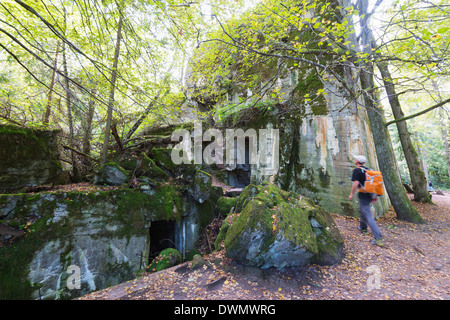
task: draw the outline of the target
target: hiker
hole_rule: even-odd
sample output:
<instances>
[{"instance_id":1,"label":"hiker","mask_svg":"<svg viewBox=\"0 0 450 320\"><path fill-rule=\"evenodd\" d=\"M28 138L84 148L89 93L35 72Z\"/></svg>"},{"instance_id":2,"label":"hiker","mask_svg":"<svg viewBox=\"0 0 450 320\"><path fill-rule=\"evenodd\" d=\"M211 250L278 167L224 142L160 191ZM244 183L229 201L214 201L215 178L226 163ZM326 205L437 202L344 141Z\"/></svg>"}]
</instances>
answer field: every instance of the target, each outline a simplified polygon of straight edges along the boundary
<instances>
[{"instance_id":1,"label":"hiker","mask_svg":"<svg viewBox=\"0 0 450 320\"><path fill-rule=\"evenodd\" d=\"M370 243L380 246L384 246L382 239L382 236L373 216L371 209L371 203L376 203L378 199L376 194L362 192L358 191L359 206L360 220L360 227L358 228L362 233L367 234L368 232L367 228L370 227L373 234L375 238ZM369 170L365 165L366 161L367 161L365 157L361 155L355 157L355 164L357 168L354 169L352 175L352 180L353 182L351 192L348 199L352 202L354 193L361 187L364 186L364 182L366 178L364 170Z\"/></svg>"},{"instance_id":2,"label":"hiker","mask_svg":"<svg viewBox=\"0 0 450 320\"><path fill-rule=\"evenodd\" d=\"M429 192L434 192L435 191L432 186L432 182L430 180L429 185Z\"/></svg>"}]
</instances>

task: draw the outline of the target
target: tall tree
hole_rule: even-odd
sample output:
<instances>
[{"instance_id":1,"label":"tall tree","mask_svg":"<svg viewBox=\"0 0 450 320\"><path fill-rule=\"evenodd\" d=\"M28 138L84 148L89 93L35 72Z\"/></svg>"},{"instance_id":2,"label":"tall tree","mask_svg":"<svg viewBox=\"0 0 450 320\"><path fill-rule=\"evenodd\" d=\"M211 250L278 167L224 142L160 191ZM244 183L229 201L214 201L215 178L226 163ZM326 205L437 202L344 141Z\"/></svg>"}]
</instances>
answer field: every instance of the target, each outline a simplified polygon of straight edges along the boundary
<instances>
[{"instance_id":1,"label":"tall tree","mask_svg":"<svg viewBox=\"0 0 450 320\"><path fill-rule=\"evenodd\" d=\"M104 141L101 159L101 163L105 164L107 160L109 143L111 127L113 113L114 103L114 98L116 86L117 74L118 63L120 51L120 44L122 37L122 25L123 21L122 12L119 8L119 19L116 40L115 50L110 82L110 90L108 104L107 116L104 134Z\"/></svg>"},{"instance_id":2,"label":"tall tree","mask_svg":"<svg viewBox=\"0 0 450 320\"><path fill-rule=\"evenodd\" d=\"M426 176L421 168L420 161L418 154L413 146L410 133L408 129L406 121L396 122L400 140L408 167L413 188L415 201L424 202L431 202L431 198L428 189ZM388 64L384 62L378 62L377 66L380 71L391 108L395 119L403 118L404 116L400 103L389 69ZM372 44L375 39L371 39ZM376 47L376 45L372 45L372 47Z\"/></svg>"},{"instance_id":3,"label":"tall tree","mask_svg":"<svg viewBox=\"0 0 450 320\"><path fill-rule=\"evenodd\" d=\"M48 94L47 99L46 111L44 115L43 122L44 124L48 124L49 122L52 106L54 90L55 82L57 73L58 61L58 56L60 44L60 41L58 41L56 47L55 55L52 74L51 81L49 86L49 90Z\"/></svg>"},{"instance_id":4,"label":"tall tree","mask_svg":"<svg viewBox=\"0 0 450 320\"><path fill-rule=\"evenodd\" d=\"M424 223L424 221L418 212L413 206L405 191L398 173L394 152L391 145L389 133L385 125L384 110L379 102L380 100L374 80L374 67L372 59L362 59L360 63L360 77L364 100L367 112L372 129L377 156L381 171L384 177L385 181L386 190L396 213L399 219L415 223ZM374 38L368 23L369 13L367 8L368 2L364 0L358 0L358 7L360 18L361 35L360 40L363 51L367 57L371 57L374 48L372 39Z\"/></svg>"},{"instance_id":5,"label":"tall tree","mask_svg":"<svg viewBox=\"0 0 450 320\"><path fill-rule=\"evenodd\" d=\"M88 110L86 116L84 128L84 134L82 144L82 152L88 155L90 155L91 151L91 141L92 129L92 125L95 109L95 105L96 87L94 87L91 91L89 98L88 106ZM85 158L86 161L89 158Z\"/></svg>"},{"instance_id":6,"label":"tall tree","mask_svg":"<svg viewBox=\"0 0 450 320\"><path fill-rule=\"evenodd\" d=\"M444 108L440 106L439 111L439 123L443 142L446 161L448 174L448 175L450 179L450 150L449 145L448 128L449 128L448 124L450 123L449 118L449 117L445 115ZM433 79L432 83L438 98L438 102L442 102L443 100L440 91L440 89L435 79L434 81Z\"/></svg>"},{"instance_id":7,"label":"tall tree","mask_svg":"<svg viewBox=\"0 0 450 320\"><path fill-rule=\"evenodd\" d=\"M67 63L66 44L64 41L62 50L63 56L63 64L64 80L64 84L66 96L66 110L68 119L69 129L69 143L70 147L75 148L74 139L74 127L73 120L72 101L69 78L68 68ZM72 174L72 179L76 182L81 181L81 178L76 156L74 150L75 149L70 150L71 154ZM66 8L64 8L64 36L67 32L67 17Z\"/></svg>"}]
</instances>

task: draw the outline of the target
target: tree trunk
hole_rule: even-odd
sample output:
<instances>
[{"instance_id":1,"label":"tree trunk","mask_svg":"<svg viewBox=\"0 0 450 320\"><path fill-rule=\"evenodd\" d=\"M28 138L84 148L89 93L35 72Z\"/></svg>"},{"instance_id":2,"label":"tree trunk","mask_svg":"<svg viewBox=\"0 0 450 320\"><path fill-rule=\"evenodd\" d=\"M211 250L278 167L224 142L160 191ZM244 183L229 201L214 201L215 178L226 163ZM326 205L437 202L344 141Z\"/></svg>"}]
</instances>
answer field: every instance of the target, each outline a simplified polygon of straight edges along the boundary
<instances>
[{"instance_id":1,"label":"tree trunk","mask_svg":"<svg viewBox=\"0 0 450 320\"><path fill-rule=\"evenodd\" d=\"M428 168L424 160L424 158L423 154L419 145L418 144L417 149L418 155L420 160L420 164L425 176L426 181L428 186L429 177L428 172ZM418 140L419 140L416 134L415 138Z\"/></svg>"},{"instance_id":2,"label":"tree trunk","mask_svg":"<svg viewBox=\"0 0 450 320\"><path fill-rule=\"evenodd\" d=\"M69 78L67 65L66 52L66 44L63 40L63 46L62 50L63 58L64 83L66 92L66 104L67 112L69 127L69 145L73 148L75 148L74 141L73 112L72 111L71 97L71 93L69 83ZM77 182L81 181L80 171L78 165L76 156L74 151L71 149L71 157L73 181ZM66 8L64 8L64 35L66 34L67 28L66 12Z\"/></svg>"},{"instance_id":3,"label":"tree trunk","mask_svg":"<svg viewBox=\"0 0 450 320\"><path fill-rule=\"evenodd\" d=\"M414 200L421 202L431 202L431 198L428 189L427 180L424 173L421 168L419 157L412 143L410 134L408 130L406 121L396 122L400 140L407 164L409 171L414 193ZM399 119L404 117L398 97L395 91L395 89L390 72L386 63L379 62L377 65L382 77L390 105L395 119Z\"/></svg>"},{"instance_id":4,"label":"tree trunk","mask_svg":"<svg viewBox=\"0 0 450 320\"><path fill-rule=\"evenodd\" d=\"M54 65L51 82L49 88L48 98L47 102L46 111L44 116L43 121L44 124L48 124L51 112L52 103L53 97L53 90L55 82L57 70L58 56L59 49L60 45L60 41L57 42L55 57L54 61Z\"/></svg>"},{"instance_id":5,"label":"tree trunk","mask_svg":"<svg viewBox=\"0 0 450 320\"><path fill-rule=\"evenodd\" d=\"M390 137L385 124L383 109L376 105L376 101L375 97L372 72L370 65L366 65L361 73L361 81L363 92L365 105L367 110L368 117L372 128L375 147L380 169L383 175L385 186L391 202L396 213L398 219L416 223L423 223L423 220L417 211L413 206L405 191L400 178L396 169L397 167L392 147L390 143Z\"/></svg>"},{"instance_id":6,"label":"tree trunk","mask_svg":"<svg viewBox=\"0 0 450 320\"><path fill-rule=\"evenodd\" d=\"M442 106L439 110L440 125L443 142L445 152L447 167L448 175L450 179L450 152L448 138L448 133L447 129L448 125L448 119L449 118L445 117L444 111Z\"/></svg>"},{"instance_id":7,"label":"tree trunk","mask_svg":"<svg viewBox=\"0 0 450 320\"><path fill-rule=\"evenodd\" d=\"M450 152L448 138L448 117L445 117L444 110L442 106L440 109L439 107L439 121L441 133L443 141L444 149L446 158L447 168L448 174L450 179ZM433 80L432 79L433 86L438 96L439 102L443 102L442 96L441 96L438 84Z\"/></svg>"},{"instance_id":8,"label":"tree trunk","mask_svg":"<svg viewBox=\"0 0 450 320\"><path fill-rule=\"evenodd\" d=\"M95 100L94 98L96 94L96 87L94 87L91 91L90 99L88 105L88 110L87 115L85 121L84 135L82 145L82 152L86 154L90 155L91 149L90 141L91 139L92 124L95 108Z\"/></svg>"},{"instance_id":9,"label":"tree trunk","mask_svg":"<svg viewBox=\"0 0 450 320\"><path fill-rule=\"evenodd\" d=\"M63 45L63 51L62 49L63 57L64 83L66 94L66 105L69 127L69 145L74 149L74 138L73 117L71 101L71 94L69 84L68 71L67 67L66 52L66 47L64 42ZM81 179L76 156L72 149L71 151L72 177L75 182L79 182Z\"/></svg>"},{"instance_id":10,"label":"tree trunk","mask_svg":"<svg viewBox=\"0 0 450 320\"><path fill-rule=\"evenodd\" d=\"M141 116L135 123L125 136L124 141L129 140L145 119L153 108L154 104L157 103L160 98L161 93L163 89L162 87L161 87L153 100L149 104ZM173 66L173 62L167 71L167 73L165 77L164 78L164 83L168 78ZM163 98L169 93L169 89L167 89L161 98Z\"/></svg>"},{"instance_id":11,"label":"tree trunk","mask_svg":"<svg viewBox=\"0 0 450 320\"><path fill-rule=\"evenodd\" d=\"M128 132L125 137L125 141L130 139L131 137L139 127L148 115L159 98L162 88L157 94L154 99L154 100L150 102L150 103L144 111L141 116L135 123L132 127ZM168 91L167 89L166 94Z\"/></svg>"},{"instance_id":12,"label":"tree trunk","mask_svg":"<svg viewBox=\"0 0 450 320\"><path fill-rule=\"evenodd\" d=\"M376 93L373 76L373 62L367 59L361 63L360 80L363 94L364 102L372 129L375 147L376 152L381 172L382 172L386 189L398 219L416 223L424 223L424 221L412 204L406 193L397 170L397 166L393 150L390 141L389 133L385 125L384 112L382 108L378 105L379 98ZM367 1L358 1L358 7L360 16L361 32L361 44L364 48L364 52L370 57L372 50L372 45L370 41L373 37L367 23Z\"/></svg>"},{"instance_id":13,"label":"tree trunk","mask_svg":"<svg viewBox=\"0 0 450 320\"><path fill-rule=\"evenodd\" d=\"M111 77L111 86L108 104L107 117L104 135L104 143L102 152L101 163L102 165L106 163L107 159L109 142L113 110L114 99L115 89L115 85L117 77L117 69L120 50L120 43L122 35L121 33L122 25L122 17L121 13L120 13L115 50L112 70Z\"/></svg>"}]
</instances>

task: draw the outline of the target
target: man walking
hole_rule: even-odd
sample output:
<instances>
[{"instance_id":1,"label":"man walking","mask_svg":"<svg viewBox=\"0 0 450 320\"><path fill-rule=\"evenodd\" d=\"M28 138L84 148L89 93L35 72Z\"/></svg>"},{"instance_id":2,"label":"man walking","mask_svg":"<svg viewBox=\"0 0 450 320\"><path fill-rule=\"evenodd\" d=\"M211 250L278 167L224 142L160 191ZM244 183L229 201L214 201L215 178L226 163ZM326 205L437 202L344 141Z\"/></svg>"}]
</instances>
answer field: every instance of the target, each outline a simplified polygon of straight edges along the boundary
<instances>
[{"instance_id":1,"label":"man walking","mask_svg":"<svg viewBox=\"0 0 450 320\"><path fill-rule=\"evenodd\" d=\"M376 203L378 199L376 194L367 193L363 192L358 192L359 205L360 221L360 225L359 230L364 233L368 233L367 229L369 225L373 234L374 238L370 243L380 246L385 246L382 240L382 236L371 211L371 203ZM352 175L352 180L353 182L351 192L348 199L352 202L354 193L363 186L366 179L365 170L369 170L365 165L366 161L367 161L365 157L361 155L355 157L355 164L357 168L354 169Z\"/></svg>"}]
</instances>

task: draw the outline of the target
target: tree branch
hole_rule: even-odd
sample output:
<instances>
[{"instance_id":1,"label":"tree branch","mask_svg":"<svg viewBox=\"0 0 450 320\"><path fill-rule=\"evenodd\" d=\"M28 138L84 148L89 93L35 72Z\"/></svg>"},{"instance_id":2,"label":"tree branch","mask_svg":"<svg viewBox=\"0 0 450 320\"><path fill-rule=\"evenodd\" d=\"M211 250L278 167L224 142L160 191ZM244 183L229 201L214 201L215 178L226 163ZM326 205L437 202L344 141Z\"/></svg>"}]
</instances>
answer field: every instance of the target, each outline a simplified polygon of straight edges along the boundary
<instances>
[{"instance_id":1,"label":"tree branch","mask_svg":"<svg viewBox=\"0 0 450 320\"><path fill-rule=\"evenodd\" d=\"M405 117L387 122L385 125L387 127L392 124L399 122L408 120L416 117L426 113L437 108L442 106L450 102L450 98L448 99L443 101L433 106L421 111Z\"/></svg>"},{"instance_id":2,"label":"tree branch","mask_svg":"<svg viewBox=\"0 0 450 320\"><path fill-rule=\"evenodd\" d=\"M98 162L100 160L98 159L97 159L85 153L79 151L71 147L64 144L61 144L62 147L66 149L68 149L78 154L91 159L94 161Z\"/></svg>"}]
</instances>

